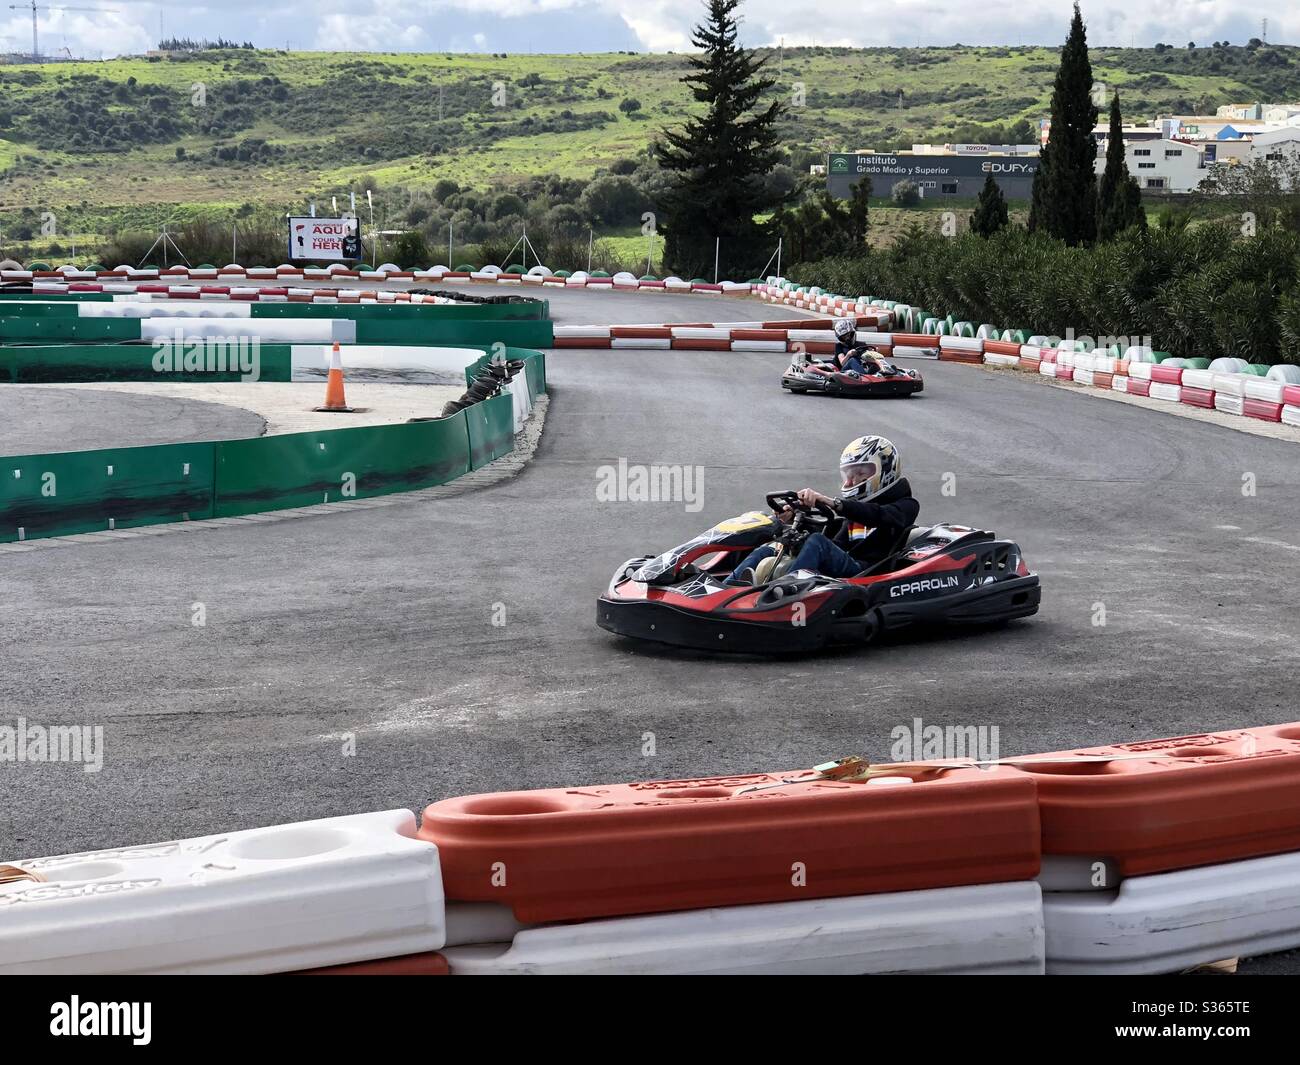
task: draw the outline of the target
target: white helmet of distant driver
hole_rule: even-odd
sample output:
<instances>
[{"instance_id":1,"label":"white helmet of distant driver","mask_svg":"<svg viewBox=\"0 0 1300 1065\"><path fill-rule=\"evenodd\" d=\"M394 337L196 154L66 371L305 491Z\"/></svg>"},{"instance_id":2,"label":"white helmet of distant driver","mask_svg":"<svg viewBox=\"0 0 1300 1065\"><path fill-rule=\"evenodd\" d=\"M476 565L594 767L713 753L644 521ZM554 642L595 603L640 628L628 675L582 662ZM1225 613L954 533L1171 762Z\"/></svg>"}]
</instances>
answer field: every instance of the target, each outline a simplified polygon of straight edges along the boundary
<instances>
[{"instance_id":1,"label":"white helmet of distant driver","mask_svg":"<svg viewBox=\"0 0 1300 1065\"><path fill-rule=\"evenodd\" d=\"M835 320L833 327L834 334L839 341L846 342L853 338L856 332L856 320L849 318L840 318Z\"/></svg>"},{"instance_id":2,"label":"white helmet of distant driver","mask_svg":"<svg viewBox=\"0 0 1300 1065\"><path fill-rule=\"evenodd\" d=\"M898 451L891 442L881 436L870 435L857 438L849 443L842 452L839 465L842 481L841 498L867 501L879 495L898 482L901 477L901 461ZM850 472L866 473L858 483L849 486L848 481Z\"/></svg>"}]
</instances>

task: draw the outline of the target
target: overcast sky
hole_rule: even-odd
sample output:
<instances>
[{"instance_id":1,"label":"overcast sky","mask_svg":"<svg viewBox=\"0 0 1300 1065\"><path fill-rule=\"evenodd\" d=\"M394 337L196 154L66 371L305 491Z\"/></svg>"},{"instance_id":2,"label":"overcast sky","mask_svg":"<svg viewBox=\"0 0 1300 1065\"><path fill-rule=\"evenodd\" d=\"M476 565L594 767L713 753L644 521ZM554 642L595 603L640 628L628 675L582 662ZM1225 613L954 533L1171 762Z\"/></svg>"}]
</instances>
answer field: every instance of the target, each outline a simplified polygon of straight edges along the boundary
<instances>
[{"instance_id":1,"label":"overcast sky","mask_svg":"<svg viewBox=\"0 0 1300 1065\"><path fill-rule=\"evenodd\" d=\"M691 25L703 11L701 0L322 0L305 3L228 0L206 4L143 3L138 0L73 0L74 6L97 6L104 12L54 11L40 13L41 52L91 57L139 53L156 46L161 22L166 36L249 40L258 46L310 50L530 52L668 51L688 48ZM1069 0L1028 0L982 9L967 0L749 0L742 7L745 43L872 45L1061 44L1069 26ZM1291 0L1233 3L1222 0L1088 0L1082 5L1092 45L1208 44L1225 38L1238 45L1261 33L1261 19L1269 18L1268 41L1300 44L1300 5ZM31 51L30 13L9 10L7 1L0 22L0 50ZM976 17L981 12L997 11L994 18Z\"/></svg>"}]
</instances>

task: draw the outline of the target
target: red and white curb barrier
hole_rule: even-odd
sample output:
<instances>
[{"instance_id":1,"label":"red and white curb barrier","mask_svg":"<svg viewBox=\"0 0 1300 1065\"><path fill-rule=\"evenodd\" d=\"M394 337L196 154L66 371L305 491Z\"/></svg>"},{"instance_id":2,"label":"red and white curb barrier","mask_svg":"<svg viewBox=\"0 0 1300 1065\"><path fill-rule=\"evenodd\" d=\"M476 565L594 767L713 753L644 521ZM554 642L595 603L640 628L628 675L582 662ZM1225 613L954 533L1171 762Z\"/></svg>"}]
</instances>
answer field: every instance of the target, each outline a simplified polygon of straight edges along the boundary
<instances>
[{"instance_id":1,"label":"red and white curb barrier","mask_svg":"<svg viewBox=\"0 0 1300 1065\"><path fill-rule=\"evenodd\" d=\"M580 287L603 290L741 295L748 295L754 286L749 282L722 281L715 283L671 277L660 280L642 280L627 272L604 277L578 271L566 276L556 275L546 266L536 266L523 273L507 273L494 265L471 271L454 270L440 265L425 269L404 270L393 264L385 264L374 269L350 269L339 264L323 268L295 266L287 263L276 267L249 267L231 264L220 268L171 267L163 269L120 266L108 271L87 271L68 266L48 271L0 270L0 282L25 281L101 282L114 279L137 282L174 280L213 281L302 279L320 281L347 279L379 281L467 281L491 284L549 287Z\"/></svg>"},{"instance_id":2,"label":"red and white curb barrier","mask_svg":"<svg viewBox=\"0 0 1300 1065\"><path fill-rule=\"evenodd\" d=\"M836 346L832 330L833 319L810 319L765 322L709 323L646 325L558 325L554 327L554 348L623 348L722 351L802 351L812 354L831 354ZM888 312L872 311L856 315L859 327L874 330L888 322ZM858 340L875 345L887 354L892 348L891 334L859 331Z\"/></svg>"}]
</instances>

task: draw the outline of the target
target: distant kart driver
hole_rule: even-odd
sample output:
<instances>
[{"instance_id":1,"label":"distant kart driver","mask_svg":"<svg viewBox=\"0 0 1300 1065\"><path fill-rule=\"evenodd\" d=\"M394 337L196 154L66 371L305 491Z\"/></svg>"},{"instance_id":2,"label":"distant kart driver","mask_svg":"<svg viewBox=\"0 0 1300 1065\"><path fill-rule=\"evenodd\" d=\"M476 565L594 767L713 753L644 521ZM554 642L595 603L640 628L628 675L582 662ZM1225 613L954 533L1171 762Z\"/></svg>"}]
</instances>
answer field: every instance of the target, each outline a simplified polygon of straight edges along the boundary
<instances>
[{"instance_id":1,"label":"distant kart driver","mask_svg":"<svg viewBox=\"0 0 1300 1065\"><path fill-rule=\"evenodd\" d=\"M859 436L846 446L840 457L841 494L833 499L807 487L797 494L803 506L826 505L843 519L833 538L818 532L808 538L796 557L790 570L809 569L833 578L853 577L889 556L904 532L915 524L921 505L911 494L909 482L901 476L901 460L895 445L881 436ZM758 563L776 554L777 548L769 543L751 552L726 580L729 585L753 584ZM788 523L794 517L788 510L779 517Z\"/></svg>"},{"instance_id":2,"label":"distant kart driver","mask_svg":"<svg viewBox=\"0 0 1300 1065\"><path fill-rule=\"evenodd\" d=\"M867 354L868 349L865 344L859 344L856 339L856 321L851 318L839 318L834 323L833 328L836 339L835 351L829 363L813 363L807 368L812 372L828 376L838 372L861 375L881 373L883 367L876 359Z\"/></svg>"}]
</instances>

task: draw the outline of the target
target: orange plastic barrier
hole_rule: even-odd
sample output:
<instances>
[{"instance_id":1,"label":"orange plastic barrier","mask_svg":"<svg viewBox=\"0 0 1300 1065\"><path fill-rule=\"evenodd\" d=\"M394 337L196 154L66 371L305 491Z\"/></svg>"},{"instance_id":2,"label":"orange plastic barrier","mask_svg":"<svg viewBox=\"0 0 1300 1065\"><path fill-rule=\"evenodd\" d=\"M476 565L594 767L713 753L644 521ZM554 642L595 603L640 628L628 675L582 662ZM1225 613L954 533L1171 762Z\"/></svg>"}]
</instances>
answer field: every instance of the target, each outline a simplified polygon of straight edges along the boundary
<instances>
[{"instance_id":1,"label":"orange plastic barrier","mask_svg":"<svg viewBox=\"0 0 1300 1065\"><path fill-rule=\"evenodd\" d=\"M1034 777L1008 769L903 772L871 783L832 782L804 770L783 776L764 774L471 795L444 800L426 807L418 836L438 844L447 899L505 903L526 923L1024 880L1037 874L1041 853ZM745 793L745 789L798 777L798 782Z\"/></svg>"},{"instance_id":2,"label":"orange plastic barrier","mask_svg":"<svg viewBox=\"0 0 1300 1065\"><path fill-rule=\"evenodd\" d=\"M1042 853L1114 859L1124 876L1140 875L1300 850L1300 722L1243 730L1180 737L1078 750L1075 754L1127 755L1148 753L1166 757L1106 762L1066 762L1021 769L1036 779L1043 832Z\"/></svg>"},{"instance_id":3,"label":"orange plastic barrier","mask_svg":"<svg viewBox=\"0 0 1300 1065\"><path fill-rule=\"evenodd\" d=\"M447 960L438 952L427 952L390 958L295 971L284 975L316 975L337 976L382 975L450 975L450 970Z\"/></svg>"},{"instance_id":4,"label":"orange plastic barrier","mask_svg":"<svg viewBox=\"0 0 1300 1065\"><path fill-rule=\"evenodd\" d=\"M739 328L730 330L730 340L772 340L783 341L787 339L785 329L772 328L750 329Z\"/></svg>"},{"instance_id":5,"label":"orange plastic barrier","mask_svg":"<svg viewBox=\"0 0 1300 1065\"><path fill-rule=\"evenodd\" d=\"M612 326L609 331L611 337L622 338L655 339L668 339L672 337L671 327L665 326Z\"/></svg>"},{"instance_id":6,"label":"orange plastic barrier","mask_svg":"<svg viewBox=\"0 0 1300 1065\"><path fill-rule=\"evenodd\" d=\"M929 334L913 334L896 332L891 334L893 345L900 346L928 348L938 348L940 344L940 337Z\"/></svg>"},{"instance_id":7,"label":"orange plastic barrier","mask_svg":"<svg viewBox=\"0 0 1300 1065\"><path fill-rule=\"evenodd\" d=\"M983 364L983 356L981 352L955 348L941 348L939 357L940 361L954 362L970 364Z\"/></svg>"},{"instance_id":8,"label":"orange plastic barrier","mask_svg":"<svg viewBox=\"0 0 1300 1065\"><path fill-rule=\"evenodd\" d=\"M678 338L674 337L671 342L672 349L716 351L731 351L731 341L727 339L693 338Z\"/></svg>"},{"instance_id":9,"label":"orange plastic barrier","mask_svg":"<svg viewBox=\"0 0 1300 1065\"><path fill-rule=\"evenodd\" d=\"M611 348L611 338L607 336L597 337L557 337L553 337L552 348Z\"/></svg>"},{"instance_id":10,"label":"orange plastic barrier","mask_svg":"<svg viewBox=\"0 0 1300 1065\"><path fill-rule=\"evenodd\" d=\"M994 340L985 340L983 347L986 353L1006 355L1014 355L1019 356L1022 345L1017 342Z\"/></svg>"},{"instance_id":11,"label":"orange plastic barrier","mask_svg":"<svg viewBox=\"0 0 1300 1065\"><path fill-rule=\"evenodd\" d=\"M1113 372L1094 371L1094 385L1099 388L1107 389L1111 389L1114 376Z\"/></svg>"}]
</instances>

